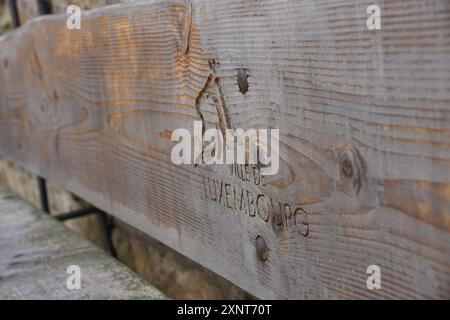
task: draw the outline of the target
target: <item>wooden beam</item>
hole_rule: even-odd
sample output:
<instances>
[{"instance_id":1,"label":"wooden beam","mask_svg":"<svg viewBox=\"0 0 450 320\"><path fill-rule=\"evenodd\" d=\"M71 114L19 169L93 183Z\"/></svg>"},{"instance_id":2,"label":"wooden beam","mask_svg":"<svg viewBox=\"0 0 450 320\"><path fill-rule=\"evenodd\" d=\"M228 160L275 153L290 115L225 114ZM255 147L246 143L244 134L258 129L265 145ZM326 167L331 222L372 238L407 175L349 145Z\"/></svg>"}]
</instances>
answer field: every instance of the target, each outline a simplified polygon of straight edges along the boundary
<instances>
[{"instance_id":1,"label":"wooden beam","mask_svg":"<svg viewBox=\"0 0 450 320\"><path fill-rule=\"evenodd\" d=\"M146 1L109 7L82 14L82 30L67 30L64 15L39 17L0 39L0 153L66 188L104 210L111 213L262 298L450 298L450 12L447 0L381 1L382 30L368 31L366 9L373 1L349 0L344 3L328 0L243 1L199 0L195 1ZM171 160L171 132L178 128L192 129L193 121L203 121L206 128L280 128L281 171L260 183L252 168L237 173L223 165L174 165ZM381 290L369 290L366 285L369 265L381 267ZM236 76L241 68L248 74L248 92L239 88Z\"/></svg>"}]
</instances>

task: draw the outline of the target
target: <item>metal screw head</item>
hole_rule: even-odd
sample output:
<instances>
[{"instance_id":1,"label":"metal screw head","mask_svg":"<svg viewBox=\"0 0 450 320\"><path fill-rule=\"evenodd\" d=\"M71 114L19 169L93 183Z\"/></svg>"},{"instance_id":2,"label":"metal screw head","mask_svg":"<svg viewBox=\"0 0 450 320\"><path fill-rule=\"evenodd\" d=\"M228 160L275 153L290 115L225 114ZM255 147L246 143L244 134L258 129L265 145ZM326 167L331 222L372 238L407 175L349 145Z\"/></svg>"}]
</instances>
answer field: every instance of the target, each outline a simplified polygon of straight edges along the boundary
<instances>
[{"instance_id":1,"label":"metal screw head","mask_svg":"<svg viewBox=\"0 0 450 320\"><path fill-rule=\"evenodd\" d=\"M248 90L249 86L248 81L248 75L246 70L242 68L240 68L237 73L237 80L239 88L239 91L243 94L245 94Z\"/></svg>"},{"instance_id":2,"label":"metal screw head","mask_svg":"<svg viewBox=\"0 0 450 320\"><path fill-rule=\"evenodd\" d=\"M256 251L258 256L262 261L266 261L268 258L268 256L269 250L265 241L261 236L258 236L256 239Z\"/></svg>"},{"instance_id":3,"label":"metal screw head","mask_svg":"<svg viewBox=\"0 0 450 320\"><path fill-rule=\"evenodd\" d=\"M341 165L341 169L342 173L344 176L349 178L353 176L353 169L352 162L349 158L345 157L342 161Z\"/></svg>"}]
</instances>

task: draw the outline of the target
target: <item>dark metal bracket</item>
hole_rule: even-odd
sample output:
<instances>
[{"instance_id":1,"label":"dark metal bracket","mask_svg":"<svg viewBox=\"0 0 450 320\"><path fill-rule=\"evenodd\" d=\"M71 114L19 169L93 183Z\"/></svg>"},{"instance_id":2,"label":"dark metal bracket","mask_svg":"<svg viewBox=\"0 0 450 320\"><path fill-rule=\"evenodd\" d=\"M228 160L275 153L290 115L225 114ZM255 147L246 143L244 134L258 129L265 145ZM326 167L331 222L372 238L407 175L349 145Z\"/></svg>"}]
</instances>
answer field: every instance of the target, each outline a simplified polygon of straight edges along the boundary
<instances>
[{"instance_id":1,"label":"dark metal bracket","mask_svg":"<svg viewBox=\"0 0 450 320\"><path fill-rule=\"evenodd\" d=\"M52 4L51 0L37 0L37 1L39 12L42 15L51 14L52 12Z\"/></svg>"},{"instance_id":2,"label":"dark metal bracket","mask_svg":"<svg viewBox=\"0 0 450 320\"><path fill-rule=\"evenodd\" d=\"M38 184L40 199L41 206L42 210L46 212L46 213L50 213L48 198L47 193L46 181L44 178L38 177Z\"/></svg>"},{"instance_id":3,"label":"dark metal bracket","mask_svg":"<svg viewBox=\"0 0 450 320\"><path fill-rule=\"evenodd\" d=\"M8 0L9 4L10 11L12 20L13 28L16 28L20 26L20 20L18 12L16 0Z\"/></svg>"},{"instance_id":4,"label":"dark metal bracket","mask_svg":"<svg viewBox=\"0 0 450 320\"><path fill-rule=\"evenodd\" d=\"M114 246L113 246L111 230L111 226L108 219L108 215L103 211L95 207L86 207L88 208L83 208L68 212L55 215L54 218L60 221L65 221L78 218L87 216L93 214L98 214L101 221L104 237L106 243L107 249L110 255L116 258L117 256Z\"/></svg>"},{"instance_id":5,"label":"dark metal bracket","mask_svg":"<svg viewBox=\"0 0 450 320\"><path fill-rule=\"evenodd\" d=\"M68 212L55 215L54 218L60 221L65 221L73 219L79 218L93 214L98 214L101 220L102 227L107 249L110 255L116 258L117 255L112 242L111 231L111 227L108 218L107 214L103 211L95 207L87 207ZM42 177L38 177L38 184L42 210L50 214L48 196L46 184L46 180Z\"/></svg>"}]
</instances>

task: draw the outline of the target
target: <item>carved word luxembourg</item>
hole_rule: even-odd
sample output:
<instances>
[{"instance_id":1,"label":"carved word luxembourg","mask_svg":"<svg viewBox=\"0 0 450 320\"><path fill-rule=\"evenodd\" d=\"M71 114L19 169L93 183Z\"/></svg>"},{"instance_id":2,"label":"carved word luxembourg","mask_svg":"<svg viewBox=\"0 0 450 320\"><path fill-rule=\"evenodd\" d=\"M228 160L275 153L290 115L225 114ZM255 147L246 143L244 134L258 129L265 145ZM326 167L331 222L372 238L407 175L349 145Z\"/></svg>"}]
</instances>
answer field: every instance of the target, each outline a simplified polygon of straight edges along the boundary
<instances>
[{"instance_id":1,"label":"carved word luxembourg","mask_svg":"<svg viewBox=\"0 0 450 320\"><path fill-rule=\"evenodd\" d=\"M255 192L250 190L255 188L246 188L240 185L250 184L256 186L261 190L266 184L258 166L242 165L235 164L229 166L231 176L238 181L227 180L203 176L204 194L205 199L216 203L223 207L223 209L232 211L243 214L251 218L259 217L264 222L270 224L272 228L276 233L286 231L296 231L305 237L309 234L309 224L307 220L307 214L302 207L294 205L288 201L281 201L259 191Z\"/></svg>"},{"instance_id":2,"label":"carved word luxembourg","mask_svg":"<svg viewBox=\"0 0 450 320\"><path fill-rule=\"evenodd\" d=\"M171 137L172 141L179 142L172 148L171 157L173 164L205 164L209 165L214 164L248 164L252 165L257 164L262 165L261 171L261 175L273 175L279 172L279 129L249 129L245 131L242 129L226 129L224 134L219 130L214 128L208 129L203 133L203 125L202 121L194 121L193 142L191 133L189 130L181 128L173 131ZM270 133L270 156L268 155L269 151L268 130Z\"/></svg>"}]
</instances>

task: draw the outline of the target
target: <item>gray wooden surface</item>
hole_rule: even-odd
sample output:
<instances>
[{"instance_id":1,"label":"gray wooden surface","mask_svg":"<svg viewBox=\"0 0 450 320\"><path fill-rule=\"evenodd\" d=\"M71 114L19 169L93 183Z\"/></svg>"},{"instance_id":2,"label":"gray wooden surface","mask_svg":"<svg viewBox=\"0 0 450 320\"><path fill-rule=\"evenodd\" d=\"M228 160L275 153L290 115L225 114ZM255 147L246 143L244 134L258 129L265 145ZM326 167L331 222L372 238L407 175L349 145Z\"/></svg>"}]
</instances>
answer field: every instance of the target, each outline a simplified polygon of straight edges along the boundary
<instances>
[{"instance_id":1,"label":"gray wooden surface","mask_svg":"<svg viewBox=\"0 0 450 320\"><path fill-rule=\"evenodd\" d=\"M0 39L0 154L53 181L216 272L260 298L450 298L450 2L446 0L381 1L382 30L367 30L367 7L375 1L297 0L197 0L193 1L140 1L84 13L81 32L65 28L66 16L41 17ZM192 129L193 120L203 120L207 128L279 128L281 140L281 172L259 184L235 176L226 166L174 165L171 161L171 132L178 128ZM383 289L370 291L366 286L366 268L371 265L381 266ZM249 86L245 95L239 91L236 76L239 68L247 69ZM269 249L266 262L259 259L254 246L258 236L264 239ZM254 200L262 194L268 203L268 212L255 213Z\"/></svg>"},{"instance_id":2,"label":"gray wooden surface","mask_svg":"<svg viewBox=\"0 0 450 320\"><path fill-rule=\"evenodd\" d=\"M61 223L50 217L41 211L33 208L0 186L0 299L163 299L164 295L160 291L148 284L137 275L88 241L81 236L68 229ZM69 290L65 284L69 275L66 269L72 265L79 266L81 271L81 289Z\"/></svg>"}]
</instances>

